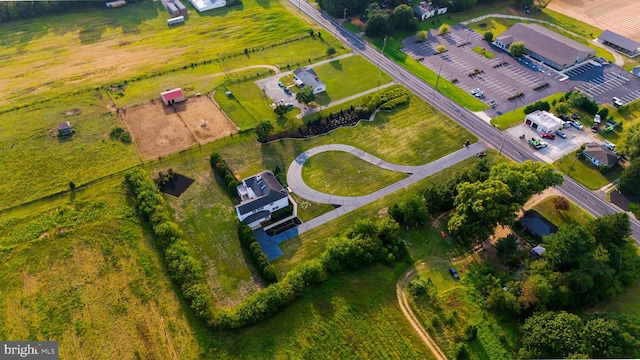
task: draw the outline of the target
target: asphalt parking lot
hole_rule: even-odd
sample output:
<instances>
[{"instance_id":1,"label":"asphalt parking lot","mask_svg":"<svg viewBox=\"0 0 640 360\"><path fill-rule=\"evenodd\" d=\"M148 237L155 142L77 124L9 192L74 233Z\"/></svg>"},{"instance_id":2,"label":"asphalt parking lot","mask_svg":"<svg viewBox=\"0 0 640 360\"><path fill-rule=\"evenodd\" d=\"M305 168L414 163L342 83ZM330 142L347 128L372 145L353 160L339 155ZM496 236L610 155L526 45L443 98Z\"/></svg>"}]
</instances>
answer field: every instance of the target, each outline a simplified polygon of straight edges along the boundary
<instances>
[{"instance_id":1,"label":"asphalt parking lot","mask_svg":"<svg viewBox=\"0 0 640 360\"><path fill-rule=\"evenodd\" d=\"M556 135L555 140L547 139L541 139L549 144L547 147L537 150L531 148L530 151L536 153L544 162L551 163L578 149L583 144L591 142L601 143L602 141L596 138L589 128L580 130L572 126L561 130L568 136L564 139ZM509 128L504 136L508 136L510 141L526 141L533 138L540 139L540 133L534 130L525 123ZM524 140L519 138L522 134L526 135Z\"/></svg>"},{"instance_id":2,"label":"asphalt parking lot","mask_svg":"<svg viewBox=\"0 0 640 360\"><path fill-rule=\"evenodd\" d=\"M450 33L444 36L438 36L438 30L431 30L426 41L422 43L417 41L415 37L409 37L403 41L403 51L468 93L477 88L483 91L485 96L479 99L489 105L491 100L496 100L497 107L485 111L491 118L541 99L555 93L562 92L577 88L592 96L597 102L611 104L611 99L614 95L626 103L640 98L640 79L618 67L610 64L602 65L595 61L591 61L574 69L561 73L543 64L529 58L515 59L505 52L487 43L480 34L462 25L450 26ZM472 50L476 46L484 47L496 56L490 59ZM444 53L437 54L436 47L443 45L447 48ZM515 100L508 99L519 93L525 95ZM538 85L549 84L544 89L534 90ZM481 73L473 76L468 76L477 70Z\"/></svg>"},{"instance_id":3,"label":"asphalt parking lot","mask_svg":"<svg viewBox=\"0 0 640 360\"><path fill-rule=\"evenodd\" d=\"M267 78L256 81L256 83L263 91L269 98L273 99L274 103L278 103L284 100L284 103L290 103L304 111L305 105L298 102L295 98L295 94L293 93L287 94L283 88L279 87L278 83L281 78L287 75L287 73L281 73Z\"/></svg>"}]
</instances>

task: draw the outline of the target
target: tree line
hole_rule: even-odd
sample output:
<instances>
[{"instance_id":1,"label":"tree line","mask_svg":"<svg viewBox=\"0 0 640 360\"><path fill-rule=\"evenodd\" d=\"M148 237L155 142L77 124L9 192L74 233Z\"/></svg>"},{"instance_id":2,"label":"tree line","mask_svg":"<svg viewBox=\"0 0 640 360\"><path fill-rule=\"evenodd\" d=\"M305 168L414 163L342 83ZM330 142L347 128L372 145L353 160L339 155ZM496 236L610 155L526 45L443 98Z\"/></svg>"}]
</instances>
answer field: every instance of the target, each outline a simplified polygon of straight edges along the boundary
<instances>
[{"instance_id":1,"label":"tree line","mask_svg":"<svg viewBox=\"0 0 640 360\"><path fill-rule=\"evenodd\" d=\"M5 2L0 2L0 22L15 20L32 18L40 16L63 13L72 10L87 8L105 8L105 2L85 1L9 1Z\"/></svg>"}]
</instances>

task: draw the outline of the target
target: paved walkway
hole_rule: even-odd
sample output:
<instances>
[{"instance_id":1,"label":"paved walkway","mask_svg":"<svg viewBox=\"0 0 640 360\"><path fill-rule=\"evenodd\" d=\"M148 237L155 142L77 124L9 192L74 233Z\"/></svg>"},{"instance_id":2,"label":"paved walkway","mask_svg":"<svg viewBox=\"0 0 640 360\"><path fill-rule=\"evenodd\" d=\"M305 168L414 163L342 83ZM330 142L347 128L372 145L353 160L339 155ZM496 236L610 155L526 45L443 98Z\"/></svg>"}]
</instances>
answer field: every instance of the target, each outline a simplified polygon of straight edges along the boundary
<instances>
[{"instance_id":1,"label":"paved walkway","mask_svg":"<svg viewBox=\"0 0 640 360\"><path fill-rule=\"evenodd\" d=\"M277 258L283 254L279 247L280 243L314 228L405 187L406 187L489 148L484 142L477 142L459 150L427 164L419 166L411 166L394 164L378 158L352 146L341 144L320 145L301 154L290 164L287 175L287 183L292 192L305 199L316 202L340 206L338 208L270 238L264 231L256 231L257 239L270 260ZM411 176L367 195L353 197L332 195L317 191L309 187L302 178L302 167L309 158L320 153L329 151L341 151L350 153L370 163L385 169L406 173Z\"/></svg>"},{"instance_id":2,"label":"paved walkway","mask_svg":"<svg viewBox=\"0 0 640 360\"><path fill-rule=\"evenodd\" d=\"M489 18L502 18L513 19L532 22L543 23L552 26L572 35L580 38L584 38L583 36L567 30L560 26L556 24L543 20L536 19L528 17L517 16L513 15L501 14L489 14L481 16L459 23L466 26L471 23L477 22ZM593 44L606 50L611 53L615 60L615 64L621 67L624 65L624 60L621 55L617 53L610 48L596 41L592 41Z\"/></svg>"}]
</instances>

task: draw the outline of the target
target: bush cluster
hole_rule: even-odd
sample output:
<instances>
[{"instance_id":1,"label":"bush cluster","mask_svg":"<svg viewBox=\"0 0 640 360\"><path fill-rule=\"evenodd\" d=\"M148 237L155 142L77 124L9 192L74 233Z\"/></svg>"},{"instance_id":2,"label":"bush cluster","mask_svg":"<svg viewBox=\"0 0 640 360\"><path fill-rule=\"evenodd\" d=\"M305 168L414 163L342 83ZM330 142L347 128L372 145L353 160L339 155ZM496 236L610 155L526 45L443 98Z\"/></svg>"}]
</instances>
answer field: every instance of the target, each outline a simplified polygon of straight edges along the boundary
<instances>
[{"instance_id":1,"label":"bush cluster","mask_svg":"<svg viewBox=\"0 0 640 360\"><path fill-rule=\"evenodd\" d=\"M237 196L236 188L240 183L226 163L219 154L215 153L210 156L210 162L212 169L225 181L228 190L233 196Z\"/></svg>"},{"instance_id":2,"label":"bush cluster","mask_svg":"<svg viewBox=\"0 0 640 360\"><path fill-rule=\"evenodd\" d=\"M171 220L167 204L152 180L143 170L137 168L128 171L125 175L126 181L136 198L136 209L139 216L150 225L156 241L164 253L171 279L180 286L185 297L189 302L192 309L196 315L204 319L210 317L209 312L213 307L211 294L204 278L204 273L199 260L192 256L189 244L182 239L183 235L176 223Z\"/></svg>"},{"instance_id":3,"label":"bush cluster","mask_svg":"<svg viewBox=\"0 0 640 360\"><path fill-rule=\"evenodd\" d=\"M119 140L126 144L127 144L131 143L132 139L131 138L130 133L123 128L119 126L116 126L111 130L109 135L112 140Z\"/></svg>"},{"instance_id":4,"label":"bush cluster","mask_svg":"<svg viewBox=\"0 0 640 360\"><path fill-rule=\"evenodd\" d=\"M549 103L546 101L538 101L534 103L526 106L523 113L528 114L533 113L533 112L538 110L549 111L551 107Z\"/></svg>"},{"instance_id":5,"label":"bush cluster","mask_svg":"<svg viewBox=\"0 0 640 360\"><path fill-rule=\"evenodd\" d=\"M407 95L395 98L383 103L380 107L381 110L391 110L397 107L397 106L406 104L408 101L409 97L410 96Z\"/></svg>"},{"instance_id":6,"label":"bush cluster","mask_svg":"<svg viewBox=\"0 0 640 360\"><path fill-rule=\"evenodd\" d=\"M256 241L255 236L251 228L246 223L240 222L238 226L238 233L241 245L248 250L254 263L261 274L264 280L270 283L273 283L277 281L276 270L269 262L268 258L262 250L260 244Z\"/></svg>"},{"instance_id":7,"label":"bush cluster","mask_svg":"<svg viewBox=\"0 0 640 360\"><path fill-rule=\"evenodd\" d=\"M367 103L367 107L371 114L375 109L379 108L383 110L390 110L394 108L399 105L404 104L408 101L409 93L406 88L397 86L386 89L382 94L372 96Z\"/></svg>"}]
</instances>

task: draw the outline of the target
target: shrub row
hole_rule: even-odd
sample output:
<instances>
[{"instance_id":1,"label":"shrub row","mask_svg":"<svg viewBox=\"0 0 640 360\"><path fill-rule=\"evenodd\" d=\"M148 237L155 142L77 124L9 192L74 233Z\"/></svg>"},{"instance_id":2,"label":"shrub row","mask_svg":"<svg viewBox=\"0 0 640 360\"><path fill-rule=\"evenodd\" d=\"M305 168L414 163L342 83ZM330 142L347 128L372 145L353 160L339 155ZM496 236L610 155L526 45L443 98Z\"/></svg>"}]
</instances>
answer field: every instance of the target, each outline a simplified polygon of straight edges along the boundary
<instances>
[{"instance_id":1,"label":"shrub row","mask_svg":"<svg viewBox=\"0 0 640 360\"><path fill-rule=\"evenodd\" d=\"M394 98L388 101L383 103L380 107L381 110L391 110L400 105L405 105L408 101L409 97L410 96L406 95L405 96Z\"/></svg>"},{"instance_id":2,"label":"shrub row","mask_svg":"<svg viewBox=\"0 0 640 360\"><path fill-rule=\"evenodd\" d=\"M409 95L409 93L407 89L403 87L393 87L395 88L391 88L383 93L380 97L381 102L384 103L396 98L404 97Z\"/></svg>"},{"instance_id":3,"label":"shrub row","mask_svg":"<svg viewBox=\"0 0 640 360\"><path fill-rule=\"evenodd\" d=\"M538 101L534 103L526 106L523 113L528 114L532 113L535 111L540 110L549 111L551 107L549 103L546 101Z\"/></svg>"},{"instance_id":4,"label":"shrub row","mask_svg":"<svg viewBox=\"0 0 640 360\"><path fill-rule=\"evenodd\" d=\"M237 193L236 188L240 183L226 163L219 154L213 153L210 157L210 162L212 169L225 181L228 190L231 195L237 197Z\"/></svg>"},{"instance_id":5,"label":"shrub row","mask_svg":"<svg viewBox=\"0 0 640 360\"><path fill-rule=\"evenodd\" d=\"M250 227L245 222L240 222L238 226L238 233L241 245L248 250L254 263L261 274L264 280L270 283L273 283L277 281L276 270L270 263L267 257L263 251L260 245L256 240L254 233Z\"/></svg>"},{"instance_id":6,"label":"shrub row","mask_svg":"<svg viewBox=\"0 0 640 360\"><path fill-rule=\"evenodd\" d=\"M171 221L168 209L168 205L151 179L143 170L137 168L125 172L126 181L136 198L136 209L139 216L150 225L156 241L164 253L171 279L181 287L184 297L186 298L195 314L205 320L210 317L210 312L213 307L213 302L209 288L204 279L204 274L201 264L191 253L189 245L182 239L183 235L175 222Z\"/></svg>"},{"instance_id":7,"label":"shrub row","mask_svg":"<svg viewBox=\"0 0 640 360\"><path fill-rule=\"evenodd\" d=\"M209 322L211 326L219 328L238 328L258 322L274 314L284 306L302 294L305 289L312 285L324 282L331 274L345 270L356 269L362 266L380 262L388 263L405 258L409 252L399 236L399 228L397 223L390 219L385 219L376 224L369 221L360 221L344 235L333 238L328 243L327 248L320 258L307 261L291 270L283 280L271 285L262 291L252 294L236 307L222 309L216 317Z\"/></svg>"}]
</instances>

